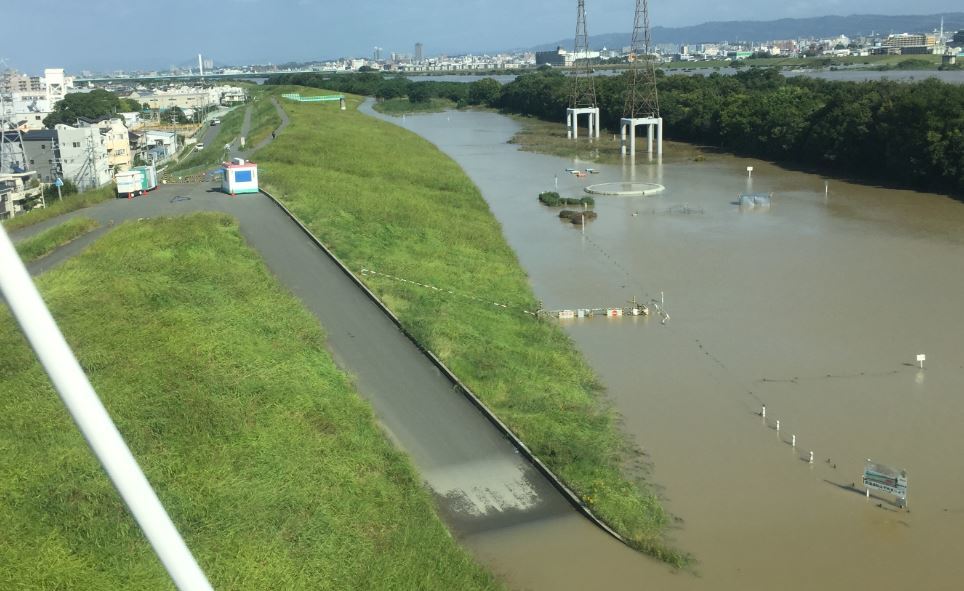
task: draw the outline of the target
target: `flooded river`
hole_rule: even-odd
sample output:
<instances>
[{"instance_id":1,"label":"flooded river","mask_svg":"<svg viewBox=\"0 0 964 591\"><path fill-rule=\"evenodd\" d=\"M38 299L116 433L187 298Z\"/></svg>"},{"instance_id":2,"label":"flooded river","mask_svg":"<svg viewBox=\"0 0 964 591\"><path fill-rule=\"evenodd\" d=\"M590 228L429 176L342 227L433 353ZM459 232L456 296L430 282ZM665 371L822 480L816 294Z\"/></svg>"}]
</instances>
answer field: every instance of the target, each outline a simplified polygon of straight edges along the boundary
<instances>
[{"instance_id":1,"label":"flooded river","mask_svg":"<svg viewBox=\"0 0 964 591\"><path fill-rule=\"evenodd\" d=\"M668 509L682 521L670 535L678 546L696 555L698 574L677 573L610 540L578 517L469 537L463 543L514 587L538 589L831 589L862 588L964 589L964 307L964 204L939 196L830 181L826 195L823 178L781 169L761 161L712 154L699 163L675 155L685 152L670 144L662 163L649 163L643 154L635 166L590 165L602 172L579 180L563 169L588 164L520 151L506 143L519 124L493 113L455 112L393 120L432 141L460 164L479 187L547 308L618 306L635 296L650 300L663 294L670 321L663 326L657 317L563 321L567 331L601 377L630 434L652 461L651 480L661 486ZM579 196L585 184L635 179L663 184L666 192L649 198L597 197L598 218L581 231L536 202L538 192L555 188L565 196ZM910 511L898 511L885 496L868 500L856 490L866 457L908 470ZM734 202L746 189L774 194L769 209L743 211ZM921 371L914 360L919 352L928 356ZM768 422L758 415L765 402ZM751 187L746 166L754 167Z\"/></svg>"}]
</instances>

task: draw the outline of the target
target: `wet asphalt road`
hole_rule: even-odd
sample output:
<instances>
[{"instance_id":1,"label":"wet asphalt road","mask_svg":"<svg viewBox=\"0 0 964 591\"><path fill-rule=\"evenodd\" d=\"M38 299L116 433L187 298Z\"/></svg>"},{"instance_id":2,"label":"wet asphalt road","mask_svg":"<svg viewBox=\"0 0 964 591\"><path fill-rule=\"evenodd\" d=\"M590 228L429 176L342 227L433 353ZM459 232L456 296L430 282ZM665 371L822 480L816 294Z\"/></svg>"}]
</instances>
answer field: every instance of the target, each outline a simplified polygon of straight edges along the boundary
<instances>
[{"instance_id":1,"label":"wet asphalt road","mask_svg":"<svg viewBox=\"0 0 964 591\"><path fill-rule=\"evenodd\" d=\"M180 215L203 211L223 211L238 219L243 238L260 254L271 271L317 318L327 332L329 348L339 366L353 377L358 391L372 404L379 422L397 446L409 454L425 482L436 497L441 515L458 535L463 536L532 521L573 515L574 511L557 490L518 452L369 298L279 207L262 194L233 197L209 190L208 185L166 185L144 197L115 200L45 222L12 235L15 241L81 214L100 221L102 228L29 265L32 274L40 273L81 251L111 226L132 219Z\"/></svg>"}]
</instances>

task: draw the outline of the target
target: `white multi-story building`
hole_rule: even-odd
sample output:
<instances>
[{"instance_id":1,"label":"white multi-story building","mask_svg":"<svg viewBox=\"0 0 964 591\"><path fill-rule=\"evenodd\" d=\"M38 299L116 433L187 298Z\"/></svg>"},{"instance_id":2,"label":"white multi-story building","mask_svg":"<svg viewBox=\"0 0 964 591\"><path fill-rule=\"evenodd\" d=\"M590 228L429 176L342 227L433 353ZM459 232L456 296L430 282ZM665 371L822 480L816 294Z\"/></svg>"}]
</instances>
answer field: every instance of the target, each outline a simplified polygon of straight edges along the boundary
<instances>
[{"instance_id":1,"label":"white multi-story building","mask_svg":"<svg viewBox=\"0 0 964 591\"><path fill-rule=\"evenodd\" d=\"M113 118L105 117L98 120L90 120L82 118L78 121L81 127L92 127L98 129L103 137L106 150L108 167L112 175L117 172L127 170L131 167L133 157L129 139L129 130L123 119L118 117Z\"/></svg>"},{"instance_id":2,"label":"white multi-story building","mask_svg":"<svg viewBox=\"0 0 964 591\"><path fill-rule=\"evenodd\" d=\"M52 112L56 103L64 98L74 87L74 78L63 75L65 70L58 68L49 68L44 71L44 77L31 77L9 70L0 75L0 88L2 111L1 115L14 126L24 130L43 129L43 119Z\"/></svg>"},{"instance_id":3,"label":"white multi-story building","mask_svg":"<svg viewBox=\"0 0 964 591\"><path fill-rule=\"evenodd\" d=\"M126 97L148 105L149 109L165 111L174 107L178 107L182 109L199 109L219 105L221 98L221 92L219 87L200 88L183 86L182 87L166 90L132 92L128 97Z\"/></svg>"}]
</instances>

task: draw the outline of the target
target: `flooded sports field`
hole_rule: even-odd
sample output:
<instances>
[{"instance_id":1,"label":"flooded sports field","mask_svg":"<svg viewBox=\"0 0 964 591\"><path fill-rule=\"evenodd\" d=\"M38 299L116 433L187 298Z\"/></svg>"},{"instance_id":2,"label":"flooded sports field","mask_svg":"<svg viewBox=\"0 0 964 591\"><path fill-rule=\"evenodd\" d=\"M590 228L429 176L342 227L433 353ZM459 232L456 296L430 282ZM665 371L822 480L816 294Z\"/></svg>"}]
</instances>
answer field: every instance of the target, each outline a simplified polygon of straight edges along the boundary
<instances>
[{"instance_id":1,"label":"flooded sports field","mask_svg":"<svg viewBox=\"0 0 964 591\"><path fill-rule=\"evenodd\" d=\"M676 154L694 154L669 143L661 163L637 155L637 165L606 166L522 152L507 142L519 127L512 119L493 113L453 112L392 120L434 142L466 170L489 204L547 309L623 306L635 296L649 302L662 298L669 317L560 320L601 378L627 432L646 453L652 468L648 478L659 486L679 524L670 534L677 545L697 557L696 573L674 573L660 563L626 549L576 517L504 529L464 539L465 544L513 587L539 589L837 589L868 588L964 589L964 275L964 204L942 196L858 185L787 170L759 161L712 154L700 162ZM582 229L562 220L535 199L540 191L557 189L563 196L580 197L586 184L629 181L663 184L665 191L650 197L596 196L597 218ZM898 510L889 494L866 498L859 481L867 458L907 470L909 510ZM740 194L772 194L769 207L739 207ZM564 170L589 166L601 172L580 179ZM921 370L916 355L927 355Z\"/></svg>"}]
</instances>

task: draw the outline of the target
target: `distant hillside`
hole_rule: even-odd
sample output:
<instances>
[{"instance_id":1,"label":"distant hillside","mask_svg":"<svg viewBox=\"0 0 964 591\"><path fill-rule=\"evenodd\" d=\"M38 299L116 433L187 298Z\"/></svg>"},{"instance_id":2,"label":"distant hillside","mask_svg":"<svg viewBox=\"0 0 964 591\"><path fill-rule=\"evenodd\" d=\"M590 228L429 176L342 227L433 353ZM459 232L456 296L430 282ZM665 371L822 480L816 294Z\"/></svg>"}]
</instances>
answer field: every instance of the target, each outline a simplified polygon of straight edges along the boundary
<instances>
[{"instance_id":1,"label":"distant hillside","mask_svg":"<svg viewBox=\"0 0 964 591\"><path fill-rule=\"evenodd\" d=\"M741 21L709 22L693 26L673 28L655 26L652 30L653 43L692 43L726 41L760 41L806 37L830 37L842 34L850 36L867 35L872 33L927 32L939 28L942 15L946 32L964 29L964 11L940 15L905 15L897 16L875 15L830 16L762 21ZM632 33L614 33L590 36L590 46L595 49L606 48L619 48L630 45ZM570 38L533 47L533 51L552 50L558 46L571 48L574 39Z\"/></svg>"}]
</instances>

